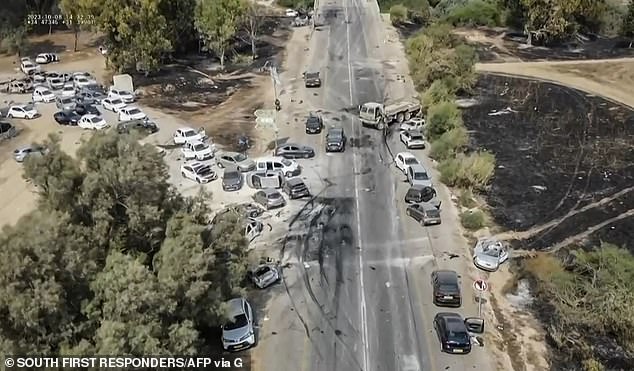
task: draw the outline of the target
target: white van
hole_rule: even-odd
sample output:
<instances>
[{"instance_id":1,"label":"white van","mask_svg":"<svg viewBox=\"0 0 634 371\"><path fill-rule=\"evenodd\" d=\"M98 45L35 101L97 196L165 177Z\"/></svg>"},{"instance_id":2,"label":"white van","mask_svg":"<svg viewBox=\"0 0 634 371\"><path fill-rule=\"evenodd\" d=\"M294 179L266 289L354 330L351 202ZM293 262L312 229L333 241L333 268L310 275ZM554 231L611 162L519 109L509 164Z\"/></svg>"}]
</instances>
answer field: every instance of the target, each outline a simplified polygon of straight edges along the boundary
<instances>
[{"instance_id":1,"label":"white van","mask_svg":"<svg viewBox=\"0 0 634 371\"><path fill-rule=\"evenodd\" d=\"M300 175L301 171L301 167L296 161L283 158L284 157L267 157L265 158L261 158L256 160L256 171L262 171L279 170L288 178Z\"/></svg>"}]
</instances>

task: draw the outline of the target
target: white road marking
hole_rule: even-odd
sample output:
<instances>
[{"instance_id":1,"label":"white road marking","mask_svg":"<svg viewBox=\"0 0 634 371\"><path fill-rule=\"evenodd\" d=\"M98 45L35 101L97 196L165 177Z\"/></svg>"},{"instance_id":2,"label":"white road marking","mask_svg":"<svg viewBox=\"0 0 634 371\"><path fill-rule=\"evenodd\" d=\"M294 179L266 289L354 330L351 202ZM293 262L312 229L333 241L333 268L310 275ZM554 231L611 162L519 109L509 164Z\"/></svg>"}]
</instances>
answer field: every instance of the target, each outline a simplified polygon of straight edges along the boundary
<instances>
[{"instance_id":1,"label":"white road marking","mask_svg":"<svg viewBox=\"0 0 634 371\"><path fill-rule=\"evenodd\" d=\"M421 370L417 357L414 355L399 355L399 370L402 371L419 371Z\"/></svg>"},{"instance_id":2,"label":"white road marking","mask_svg":"<svg viewBox=\"0 0 634 371\"><path fill-rule=\"evenodd\" d=\"M361 317L363 353L363 371L370 371L369 366L369 352L367 318L367 314L364 283L363 244L361 231L360 200L358 176L354 175L355 191L355 195L357 227L357 240L359 247L359 283L360 287ZM350 33L348 7L348 2L344 0L344 4L346 27L346 36L347 56L350 106L353 106L353 76L352 67L350 59L351 55L350 50ZM353 166L354 174L358 174L357 157L357 152L353 150ZM355 136L359 137L358 127L354 127ZM354 118L351 122L354 124Z\"/></svg>"}]
</instances>

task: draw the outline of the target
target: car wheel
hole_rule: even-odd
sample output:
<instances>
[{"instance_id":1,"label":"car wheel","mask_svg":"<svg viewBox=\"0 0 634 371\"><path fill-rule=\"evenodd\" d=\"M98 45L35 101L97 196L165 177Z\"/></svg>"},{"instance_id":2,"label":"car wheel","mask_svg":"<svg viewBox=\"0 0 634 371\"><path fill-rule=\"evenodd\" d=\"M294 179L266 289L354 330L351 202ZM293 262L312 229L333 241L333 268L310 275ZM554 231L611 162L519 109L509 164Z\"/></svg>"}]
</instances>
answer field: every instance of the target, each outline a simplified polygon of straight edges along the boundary
<instances>
[{"instance_id":1,"label":"car wheel","mask_svg":"<svg viewBox=\"0 0 634 371\"><path fill-rule=\"evenodd\" d=\"M305 153L303 157L306 159L310 158L310 153Z\"/></svg>"},{"instance_id":2,"label":"car wheel","mask_svg":"<svg viewBox=\"0 0 634 371\"><path fill-rule=\"evenodd\" d=\"M290 172L286 172L285 175L288 179L289 178L292 176L292 173Z\"/></svg>"},{"instance_id":3,"label":"car wheel","mask_svg":"<svg viewBox=\"0 0 634 371\"><path fill-rule=\"evenodd\" d=\"M186 174L183 172L181 173L183 178L186 178Z\"/></svg>"}]
</instances>

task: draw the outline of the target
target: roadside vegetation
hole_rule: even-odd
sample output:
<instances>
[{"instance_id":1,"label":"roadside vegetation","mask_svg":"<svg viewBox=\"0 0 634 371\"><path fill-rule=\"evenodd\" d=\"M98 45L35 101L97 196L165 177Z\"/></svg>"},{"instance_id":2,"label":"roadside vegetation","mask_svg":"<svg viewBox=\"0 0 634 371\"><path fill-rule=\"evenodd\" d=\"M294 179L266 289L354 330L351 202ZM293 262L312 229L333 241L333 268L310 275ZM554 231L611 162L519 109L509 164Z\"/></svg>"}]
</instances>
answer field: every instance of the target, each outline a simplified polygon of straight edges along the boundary
<instances>
[{"instance_id":1,"label":"roadside vegetation","mask_svg":"<svg viewBox=\"0 0 634 371\"><path fill-rule=\"evenodd\" d=\"M167 167L153 145L141 145L132 137L111 132L97 133L80 147L76 160L60 150L58 138L53 137L41 144L49 152L44 156L30 156L25 162L25 178L39 191L39 207L21 219L16 226L5 226L0 234L0 258L4 263L0 269L0 311L5 314L0 330L3 351L7 354L72 354L76 355L115 354L141 355L148 354L203 354L207 348L208 331L224 321L224 300L243 293L241 285L245 277L247 245L240 218L229 213L214 223L213 230L208 227L210 212L205 203L206 195L184 199L169 185Z\"/></svg>"}]
</instances>

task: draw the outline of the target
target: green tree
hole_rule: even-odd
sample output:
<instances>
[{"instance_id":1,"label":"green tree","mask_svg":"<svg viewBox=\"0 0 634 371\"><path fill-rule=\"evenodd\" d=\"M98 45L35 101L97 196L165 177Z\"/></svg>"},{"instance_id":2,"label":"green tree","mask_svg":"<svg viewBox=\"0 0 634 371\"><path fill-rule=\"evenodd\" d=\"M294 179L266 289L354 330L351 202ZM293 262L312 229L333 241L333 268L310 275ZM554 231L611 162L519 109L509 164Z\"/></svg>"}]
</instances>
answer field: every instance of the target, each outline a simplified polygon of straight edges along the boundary
<instances>
[{"instance_id":1,"label":"green tree","mask_svg":"<svg viewBox=\"0 0 634 371\"><path fill-rule=\"evenodd\" d=\"M73 51L77 52L78 48L78 44L79 34L83 27L87 27L89 25L85 25L80 22L81 17L87 17L89 14L85 8L86 0L60 0L58 5L61 13L65 19L73 21L68 27L74 32L74 44Z\"/></svg>"},{"instance_id":2,"label":"green tree","mask_svg":"<svg viewBox=\"0 0 634 371\"><path fill-rule=\"evenodd\" d=\"M194 20L196 5L196 0L160 0L159 7L160 14L165 18L167 27L165 29L166 33L166 37L170 42L173 47L175 52L182 53L187 52L188 48L192 43L197 42L197 37Z\"/></svg>"},{"instance_id":3,"label":"green tree","mask_svg":"<svg viewBox=\"0 0 634 371\"><path fill-rule=\"evenodd\" d=\"M265 14L264 11L263 6L253 1L247 0L242 0L241 3L243 8L242 12L243 18L241 22L242 26L242 30L246 33L246 41L250 42L252 59L256 60L257 54L256 45L259 39L261 27L264 21Z\"/></svg>"},{"instance_id":4,"label":"green tree","mask_svg":"<svg viewBox=\"0 0 634 371\"><path fill-rule=\"evenodd\" d=\"M626 37L634 38L634 0L631 0L629 4L627 13L624 17L621 29L621 34Z\"/></svg>"},{"instance_id":5,"label":"green tree","mask_svg":"<svg viewBox=\"0 0 634 371\"><path fill-rule=\"evenodd\" d=\"M452 101L456 99L455 92L456 94L455 81L449 77L444 79L436 80L431 84L429 88L425 90L421 97L421 103L424 110L426 110L430 107L444 101Z\"/></svg>"},{"instance_id":6,"label":"green tree","mask_svg":"<svg viewBox=\"0 0 634 371\"><path fill-rule=\"evenodd\" d=\"M242 217L233 213L226 213L216 222L212 231L212 248L216 259L215 282L219 283L223 294L226 297L237 295L242 293L241 284L247 272L247 252L248 242L244 234L244 221Z\"/></svg>"},{"instance_id":7,"label":"green tree","mask_svg":"<svg viewBox=\"0 0 634 371\"><path fill-rule=\"evenodd\" d=\"M205 42L206 46L214 52L220 60L221 69L224 69L224 65L226 54L238 30L243 14L244 8L239 0L199 0L196 10L195 24L198 31Z\"/></svg>"},{"instance_id":8,"label":"green tree","mask_svg":"<svg viewBox=\"0 0 634 371\"><path fill-rule=\"evenodd\" d=\"M131 2L124 0L86 0L86 11L96 16L97 28L105 34L109 63L120 72L132 70L141 71L148 74L158 69L163 56L172 51L166 19L159 10L160 0L142 0Z\"/></svg>"}]
</instances>

